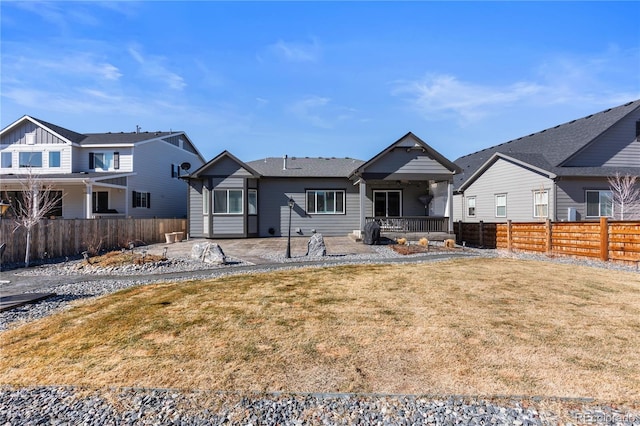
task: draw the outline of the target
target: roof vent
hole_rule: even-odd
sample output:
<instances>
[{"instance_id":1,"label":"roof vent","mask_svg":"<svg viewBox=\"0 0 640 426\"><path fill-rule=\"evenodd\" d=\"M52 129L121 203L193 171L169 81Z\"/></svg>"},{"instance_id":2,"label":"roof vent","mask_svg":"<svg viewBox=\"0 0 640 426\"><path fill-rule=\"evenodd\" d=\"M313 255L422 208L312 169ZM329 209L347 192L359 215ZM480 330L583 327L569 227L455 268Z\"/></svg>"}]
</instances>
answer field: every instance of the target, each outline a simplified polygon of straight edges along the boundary
<instances>
[{"instance_id":1,"label":"roof vent","mask_svg":"<svg viewBox=\"0 0 640 426\"><path fill-rule=\"evenodd\" d=\"M283 169L281 170L287 170L287 162L288 156L286 155L284 155L283 160Z\"/></svg>"}]
</instances>

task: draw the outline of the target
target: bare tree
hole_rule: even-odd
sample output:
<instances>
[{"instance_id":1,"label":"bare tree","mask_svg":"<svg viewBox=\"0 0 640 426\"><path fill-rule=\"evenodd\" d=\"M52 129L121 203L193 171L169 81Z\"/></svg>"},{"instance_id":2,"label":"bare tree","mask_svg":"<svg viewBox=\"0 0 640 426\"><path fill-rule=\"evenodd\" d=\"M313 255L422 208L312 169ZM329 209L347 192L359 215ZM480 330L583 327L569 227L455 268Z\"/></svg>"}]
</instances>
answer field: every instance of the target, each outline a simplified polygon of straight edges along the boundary
<instances>
[{"instance_id":1,"label":"bare tree","mask_svg":"<svg viewBox=\"0 0 640 426\"><path fill-rule=\"evenodd\" d=\"M53 190L53 185L45 183L41 178L34 174L30 171L19 180L21 189L20 195L11 201L11 207L14 218L13 219L17 226L14 231L24 226L26 233L25 267L29 267L30 261L31 235L32 229L44 218L52 212L59 204L62 197L59 192Z\"/></svg>"},{"instance_id":2,"label":"bare tree","mask_svg":"<svg viewBox=\"0 0 640 426\"><path fill-rule=\"evenodd\" d=\"M628 175L622 176L617 172L614 177L609 177L608 180L612 194L613 205L618 207L619 215L619 219L623 220L632 218L632 216L640 215L640 201L640 183L637 176Z\"/></svg>"}]
</instances>

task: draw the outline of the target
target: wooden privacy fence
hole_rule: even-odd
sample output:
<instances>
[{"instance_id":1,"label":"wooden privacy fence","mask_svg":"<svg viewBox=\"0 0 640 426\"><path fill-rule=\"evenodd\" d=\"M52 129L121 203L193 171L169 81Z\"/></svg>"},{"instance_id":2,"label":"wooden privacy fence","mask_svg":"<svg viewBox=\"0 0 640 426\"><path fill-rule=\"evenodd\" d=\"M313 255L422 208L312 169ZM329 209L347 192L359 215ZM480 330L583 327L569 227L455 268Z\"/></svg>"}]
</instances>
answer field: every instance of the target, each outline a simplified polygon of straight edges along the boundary
<instances>
[{"instance_id":1,"label":"wooden privacy fence","mask_svg":"<svg viewBox=\"0 0 640 426\"><path fill-rule=\"evenodd\" d=\"M31 260L72 256L80 254L84 251L96 251L100 249L115 249L127 246L129 242L134 242L138 245L165 242L165 233L172 232L182 232L187 233L187 219L144 219L122 218L103 218L101 219L59 219L51 220L43 219L32 229L31 242ZM24 260L26 247L26 231L23 227L16 229L16 223L9 219L0 219L0 243L6 243L6 247L2 262L7 263L20 262Z\"/></svg>"},{"instance_id":2,"label":"wooden privacy fence","mask_svg":"<svg viewBox=\"0 0 640 426\"><path fill-rule=\"evenodd\" d=\"M532 222L482 223L458 223L457 236L459 245L464 241L469 245L488 248L506 249L510 251L526 251L543 253L549 255L565 255L629 262L640 262L640 221L610 221L605 217L598 222ZM496 229L492 240L491 231L486 230Z\"/></svg>"}]
</instances>

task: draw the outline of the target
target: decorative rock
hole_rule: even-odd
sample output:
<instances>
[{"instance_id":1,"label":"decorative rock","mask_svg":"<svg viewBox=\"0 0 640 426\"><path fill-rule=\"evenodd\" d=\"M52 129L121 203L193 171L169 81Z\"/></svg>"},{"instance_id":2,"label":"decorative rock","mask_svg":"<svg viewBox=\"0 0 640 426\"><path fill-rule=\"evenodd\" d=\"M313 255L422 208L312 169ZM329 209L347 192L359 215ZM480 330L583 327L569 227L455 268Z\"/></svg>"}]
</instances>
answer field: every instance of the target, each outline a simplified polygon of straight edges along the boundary
<instances>
[{"instance_id":1,"label":"decorative rock","mask_svg":"<svg viewBox=\"0 0 640 426\"><path fill-rule=\"evenodd\" d=\"M315 256L319 257L322 256L326 256L326 246L322 234L318 233L314 233L311 237L308 243L308 247L307 256Z\"/></svg>"},{"instance_id":2,"label":"decorative rock","mask_svg":"<svg viewBox=\"0 0 640 426\"><path fill-rule=\"evenodd\" d=\"M214 243L197 243L192 246L192 250L191 254L191 258L200 260L205 263L210 264L217 264L219 265L226 264L226 257L222 249L218 244Z\"/></svg>"}]
</instances>

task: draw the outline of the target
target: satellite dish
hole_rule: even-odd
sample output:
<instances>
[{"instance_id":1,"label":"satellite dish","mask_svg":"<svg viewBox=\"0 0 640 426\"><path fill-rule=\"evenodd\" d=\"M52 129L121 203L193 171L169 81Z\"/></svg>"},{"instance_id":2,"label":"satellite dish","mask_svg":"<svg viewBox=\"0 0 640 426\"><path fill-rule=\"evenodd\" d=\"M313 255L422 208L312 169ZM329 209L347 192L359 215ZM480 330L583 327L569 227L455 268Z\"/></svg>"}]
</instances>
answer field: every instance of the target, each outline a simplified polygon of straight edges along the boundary
<instances>
[{"instance_id":1,"label":"satellite dish","mask_svg":"<svg viewBox=\"0 0 640 426\"><path fill-rule=\"evenodd\" d=\"M189 170L191 168L191 164L188 162L184 162L180 164L180 168L185 171Z\"/></svg>"}]
</instances>

